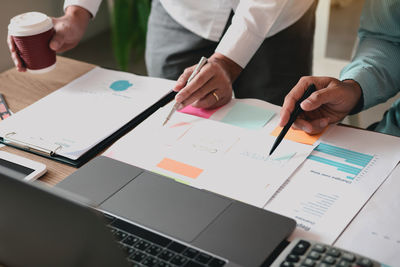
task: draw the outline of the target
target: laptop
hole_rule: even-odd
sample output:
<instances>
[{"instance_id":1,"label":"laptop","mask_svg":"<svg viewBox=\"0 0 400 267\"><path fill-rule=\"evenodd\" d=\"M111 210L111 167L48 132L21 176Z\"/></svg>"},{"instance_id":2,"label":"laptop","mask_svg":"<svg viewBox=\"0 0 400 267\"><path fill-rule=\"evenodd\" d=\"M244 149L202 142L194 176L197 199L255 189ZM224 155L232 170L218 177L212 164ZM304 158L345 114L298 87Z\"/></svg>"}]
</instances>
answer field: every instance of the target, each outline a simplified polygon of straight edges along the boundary
<instances>
[{"instance_id":1,"label":"laptop","mask_svg":"<svg viewBox=\"0 0 400 267\"><path fill-rule=\"evenodd\" d=\"M0 218L0 263L10 266L200 266L262 266L285 240L295 227L295 221L285 217L203 190L198 189L176 182L172 179L105 157L101 156L96 158L51 189L2 176L0 180L0 206L2 214Z\"/></svg>"}]
</instances>

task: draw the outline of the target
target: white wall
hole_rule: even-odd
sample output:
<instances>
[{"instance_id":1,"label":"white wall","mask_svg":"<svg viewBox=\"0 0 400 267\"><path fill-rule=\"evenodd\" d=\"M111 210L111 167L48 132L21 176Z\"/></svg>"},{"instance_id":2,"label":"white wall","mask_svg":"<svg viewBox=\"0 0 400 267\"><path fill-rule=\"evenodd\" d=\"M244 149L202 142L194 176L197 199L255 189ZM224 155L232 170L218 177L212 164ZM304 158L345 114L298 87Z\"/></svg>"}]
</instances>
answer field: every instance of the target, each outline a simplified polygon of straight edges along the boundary
<instances>
[{"instance_id":1,"label":"white wall","mask_svg":"<svg viewBox=\"0 0 400 267\"><path fill-rule=\"evenodd\" d=\"M63 0L1 0L0 9L0 72L1 72L14 66L9 55L9 52L6 41L7 35L7 28L10 18L21 13L32 11L39 11L51 16L55 17L63 15ZM106 1L103 1L102 5L96 19L91 22L83 40L85 40L109 27L109 21Z\"/></svg>"}]
</instances>

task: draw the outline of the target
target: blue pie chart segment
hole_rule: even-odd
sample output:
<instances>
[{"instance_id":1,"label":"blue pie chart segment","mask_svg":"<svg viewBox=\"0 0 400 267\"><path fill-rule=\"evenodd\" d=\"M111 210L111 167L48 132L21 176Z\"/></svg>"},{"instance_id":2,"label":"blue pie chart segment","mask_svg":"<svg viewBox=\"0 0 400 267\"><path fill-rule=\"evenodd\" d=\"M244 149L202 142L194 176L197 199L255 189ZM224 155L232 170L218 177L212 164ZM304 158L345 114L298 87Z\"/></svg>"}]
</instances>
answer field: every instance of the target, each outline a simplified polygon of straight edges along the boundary
<instances>
[{"instance_id":1,"label":"blue pie chart segment","mask_svg":"<svg viewBox=\"0 0 400 267\"><path fill-rule=\"evenodd\" d=\"M114 90L119 92L127 90L127 89L133 85L129 81L125 80L119 80L114 82L110 85L110 89Z\"/></svg>"}]
</instances>

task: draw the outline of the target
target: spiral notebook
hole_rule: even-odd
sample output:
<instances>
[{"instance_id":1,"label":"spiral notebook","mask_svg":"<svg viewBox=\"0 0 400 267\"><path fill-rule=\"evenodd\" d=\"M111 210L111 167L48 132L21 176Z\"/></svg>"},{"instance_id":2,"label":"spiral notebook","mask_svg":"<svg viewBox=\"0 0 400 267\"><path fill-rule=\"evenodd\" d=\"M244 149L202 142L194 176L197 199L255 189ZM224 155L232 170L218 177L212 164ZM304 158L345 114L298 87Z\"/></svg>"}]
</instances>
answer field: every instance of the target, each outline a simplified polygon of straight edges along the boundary
<instances>
[{"instance_id":1,"label":"spiral notebook","mask_svg":"<svg viewBox=\"0 0 400 267\"><path fill-rule=\"evenodd\" d=\"M15 147L78 167L83 164L111 143L145 119L160 107L169 102L175 96L171 90L175 81L156 78L145 77L123 72L109 70L97 67L63 87L45 97L0 123L0 141L7 145Z\"/></svg>"}]
</instances>

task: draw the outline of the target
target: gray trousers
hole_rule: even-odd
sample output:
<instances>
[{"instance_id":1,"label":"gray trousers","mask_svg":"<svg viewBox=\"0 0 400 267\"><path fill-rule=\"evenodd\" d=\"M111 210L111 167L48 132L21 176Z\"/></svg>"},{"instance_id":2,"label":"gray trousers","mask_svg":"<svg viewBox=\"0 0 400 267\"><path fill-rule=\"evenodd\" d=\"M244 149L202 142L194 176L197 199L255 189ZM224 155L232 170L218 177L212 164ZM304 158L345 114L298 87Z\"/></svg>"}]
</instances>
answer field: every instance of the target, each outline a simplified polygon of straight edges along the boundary
<instances>
[{"instance_id":1,"label":"gray trousers","mask_svg":"<svg viewBox=\"0 0 400 267\"><path fill-rule=\"evenodd\" d=\"M282 105L284 98L302 76L311 75L312 69L312 57L315 21L315 13L317 2L316 0L308 11L294 24L275 35L264 40L264 41L233 85L235 98L255 98L267 101L274 104ZM151 12L149 19L146 46L146 65L149 76L166 78L176 80L182 73L185 68L197 64L201 56L210 57L216 49L218 42L209 41L187 30L170 17L158 0L153 0ZM231 24L229 19L226 29Z\"/></svg>"}]
</instances>

